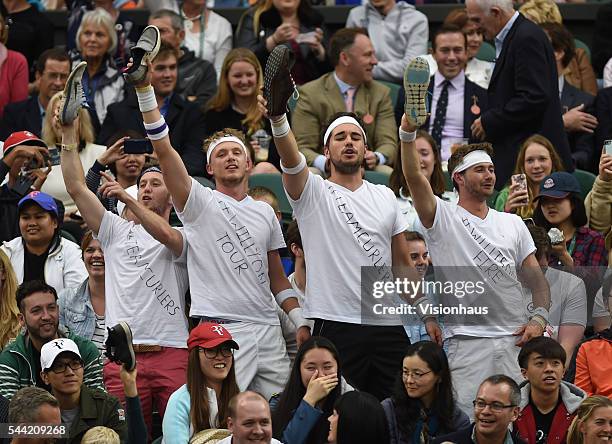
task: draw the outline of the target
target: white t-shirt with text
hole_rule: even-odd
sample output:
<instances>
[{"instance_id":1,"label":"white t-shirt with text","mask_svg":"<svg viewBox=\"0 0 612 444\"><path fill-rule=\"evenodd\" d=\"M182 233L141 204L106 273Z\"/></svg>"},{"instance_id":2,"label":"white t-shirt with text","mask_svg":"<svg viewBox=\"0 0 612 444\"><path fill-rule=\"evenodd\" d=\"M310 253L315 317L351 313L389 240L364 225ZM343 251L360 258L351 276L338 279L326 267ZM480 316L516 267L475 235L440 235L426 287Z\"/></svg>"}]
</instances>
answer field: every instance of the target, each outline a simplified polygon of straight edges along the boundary
<instances>
[{"instance_id":1,"label":"white t-shirt with text","mask_svg":"<svg viewBox=\"0 0 612 444\"><path fill-rule=\"evenodd\" d=\"M268 252L283 248L285 244L280 225L272 207L267 203L255 200L248 196L239 201L217 191L203 186L193 179L192 186L183 212L176 212L183 223L189 249L188 262L190 289L192 301L190 316L204 316L253 322L271 325L279 325L268 272Z\"/></svg>"},{"instance_id":2,"label":"white t-shirt with text","mask_svg":"<svg viewBox=\"0 0 612 444\"><path fill-rule=\"evenodd\" d=\"M103 216L97 236L100 242L105 255L105 321L107 326L113 326L122 321L127 322L132 331L134 344L146 344L186 349L188 333L185 311L185 294L188 287L187 264L187 245L185 240L181 257L175 257L171 250L152 237L142 225L132 223L108 211ZM176 228L181 234L183 230Z\"/></svg>"}]
</instances>

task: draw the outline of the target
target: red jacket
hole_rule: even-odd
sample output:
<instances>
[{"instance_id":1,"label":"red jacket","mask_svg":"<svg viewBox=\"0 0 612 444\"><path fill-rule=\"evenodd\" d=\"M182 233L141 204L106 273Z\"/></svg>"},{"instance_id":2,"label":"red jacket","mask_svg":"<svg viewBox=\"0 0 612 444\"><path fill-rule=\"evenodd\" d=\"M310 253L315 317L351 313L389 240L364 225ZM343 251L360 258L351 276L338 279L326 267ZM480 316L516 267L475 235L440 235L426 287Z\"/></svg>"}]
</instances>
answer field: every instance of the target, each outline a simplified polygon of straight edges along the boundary
<instances>
[{"instance_id":1,"label":"red jacket","mask_svg":"<svg viewBox=\"0 0 612 444\"><path fill-rule=\"evenodd\" d=\"M548 444L565 444L566 440L567 432L573 420L576 411L582 401L586 398L586 394L580 389L572 384L563 381L560 390L560 395L563 401L558 404L548 435L546 442ZM521 384L521 410L518 418L513 425L513 429L517 431L520 438L529 444L534 444L536 441L536 425L532 407L529 403L529 399L530 387L528 382Z\"/></svg>"}]
</instances>

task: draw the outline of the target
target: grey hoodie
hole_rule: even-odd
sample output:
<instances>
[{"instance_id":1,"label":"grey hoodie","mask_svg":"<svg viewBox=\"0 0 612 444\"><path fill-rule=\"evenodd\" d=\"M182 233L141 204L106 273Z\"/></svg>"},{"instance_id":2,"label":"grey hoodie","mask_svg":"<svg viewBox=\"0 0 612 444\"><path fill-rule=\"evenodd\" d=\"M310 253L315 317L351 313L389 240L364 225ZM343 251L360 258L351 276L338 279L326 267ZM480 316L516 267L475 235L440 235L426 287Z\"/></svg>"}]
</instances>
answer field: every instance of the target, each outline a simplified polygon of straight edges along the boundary
<instances>
[{"instance_id":1,"label":"grey hoodie","mask_svg":"<svg viewBox=\"0 0 612 444\"><path fill-rule=\"evenodd\" d=\"M374 79L400 83L403 76L403 72L408 63L415 57L427 53L427 44L429 33L427 17L422 13L416 10L414 6L403 1L399 1L385 17L375 8L368 3L351 9L345 27L359 27L366 28L375 50L379 62L373 71Z\"/></svg>"},{"instance_id":2,"label":"grey hoodie","mask_svg":"<svg viewBox=\"0 0 612 444\"><path fill-rule=\"evenodd\" d=\"M587 399L587 393L575 385L562 380L560 387L560 391L561 399L564 404L566 409L569 414L574 414L584 399ZM530 383L526 380L520 384L521 394L520 410L522 411L529 403L530 395Z\"/></svg>"}]
</instances>

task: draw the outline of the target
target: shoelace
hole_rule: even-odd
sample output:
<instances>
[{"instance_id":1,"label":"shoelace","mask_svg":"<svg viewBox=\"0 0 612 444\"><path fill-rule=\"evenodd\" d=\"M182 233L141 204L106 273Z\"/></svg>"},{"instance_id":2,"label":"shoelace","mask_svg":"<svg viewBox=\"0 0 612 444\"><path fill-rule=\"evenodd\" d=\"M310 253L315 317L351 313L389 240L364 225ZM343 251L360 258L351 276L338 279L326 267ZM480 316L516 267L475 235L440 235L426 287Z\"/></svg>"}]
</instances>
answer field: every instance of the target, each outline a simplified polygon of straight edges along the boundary
<instances>
[{"instance_id":1,"label":"shoelace","mask_svg":"<svg viewBox=\"0 0 612 444\"><path fill-rule=\"evenodd\" d=\"M294 91L291 96L296 102L299 98L299 92L296 83L290 73L289 75L290 79L293 85Z\"/></svg>"}]
</instances>

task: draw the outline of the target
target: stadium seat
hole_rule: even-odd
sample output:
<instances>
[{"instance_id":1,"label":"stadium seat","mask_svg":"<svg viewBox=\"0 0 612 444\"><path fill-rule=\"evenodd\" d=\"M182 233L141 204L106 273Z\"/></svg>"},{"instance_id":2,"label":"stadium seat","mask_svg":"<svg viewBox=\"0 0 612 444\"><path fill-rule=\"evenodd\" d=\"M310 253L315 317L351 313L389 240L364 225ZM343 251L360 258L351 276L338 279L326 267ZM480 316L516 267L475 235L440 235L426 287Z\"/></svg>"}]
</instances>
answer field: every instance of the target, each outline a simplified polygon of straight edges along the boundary
<instances>
[{"instance_id":1,"label":"stadium seat","mask_svg":"<svg viewBox=\"0 0 612 444\"><path fill-rule=\"evenodd\" d=\"M486 42L483 42L476 56L477 59L493 62L495 58L495 54L496 54L494 46Z\"/></svg>"},{"instance_id":2,"label":"stadium seat","mask_svg":"<svg viewBox=\"0 0 612 444\"><path fill-rule=\"evenodd\" d=\"M580 185L582 191L581 194L583 199L585 198L592 188L596 177L595 175L587 171L576 169L573 173Z\"/></svg>"},{"instance_id":3,"label":"stadium seat","mask_svg":"<svg viewBox=\"0 0 612 444\"><path fill-rule=\"evenodd\" d=\"M390 89L390 94L393 107L395 108L398 97L400 86L398 84L386 81L380 81L378 82L386 86Z\"/></svg>"},{"instance_id":4,"label":"stadium seat","mask_svg":"<svg viewBox=\"0 0 612 444\"><path fill-rule=\"evenodd\" d=\"M77 244L78 245L80 245L76 238L69 232L64 230L60 230L60 236L64 238Z\"/></svg>"},{"instance_id":5,"label":"stadium seat","mask_svg":"<svg viewBox=\"0 0 612 444\"><path fill-rule=\"evenodd\" d=\"M589 62L591 62L591 51L588 45L584 42L580 40L575 38L574 41L576 49L577 48L583 48L588 58Z\"/></svg>"},{"instance_id":6,"label":"stadium seat","mask_svg":"<svg viewBox=\"0 0 612 444\"><path fill-rule=\"evenodd\" d=\"M280 210L283 216L283 220L291 220L292 213L292 209L287 198L282 182L282 176L279 174L257 174L249 177L249 188L252 188L256 186L262 186L267 188L275 194L279 202Z\"/></svg>"},{"instance_id":7,"label":"stadium seat","mask_svg":"<svg viewBox=\"0 0 612 444\"><path fill-rule=\"evenodd\" d=\"M378 184L388 186L389 184L389 176L383 173L374 171L369 171L369 170L365 172L365 177L364 179L369 182L374 184Z\"/></svg>"},{"instance_id":8,"label":"stadium seat","mask_svg":"<svg viewBox=\"0 0 612 444\"><path fill-rule=\"evenodd\" d=\"M210 180L204 177L198 176L193 176L194 179L204 186L213 189L215 189L215 184Z\"/></svg>"}]
</instances>

